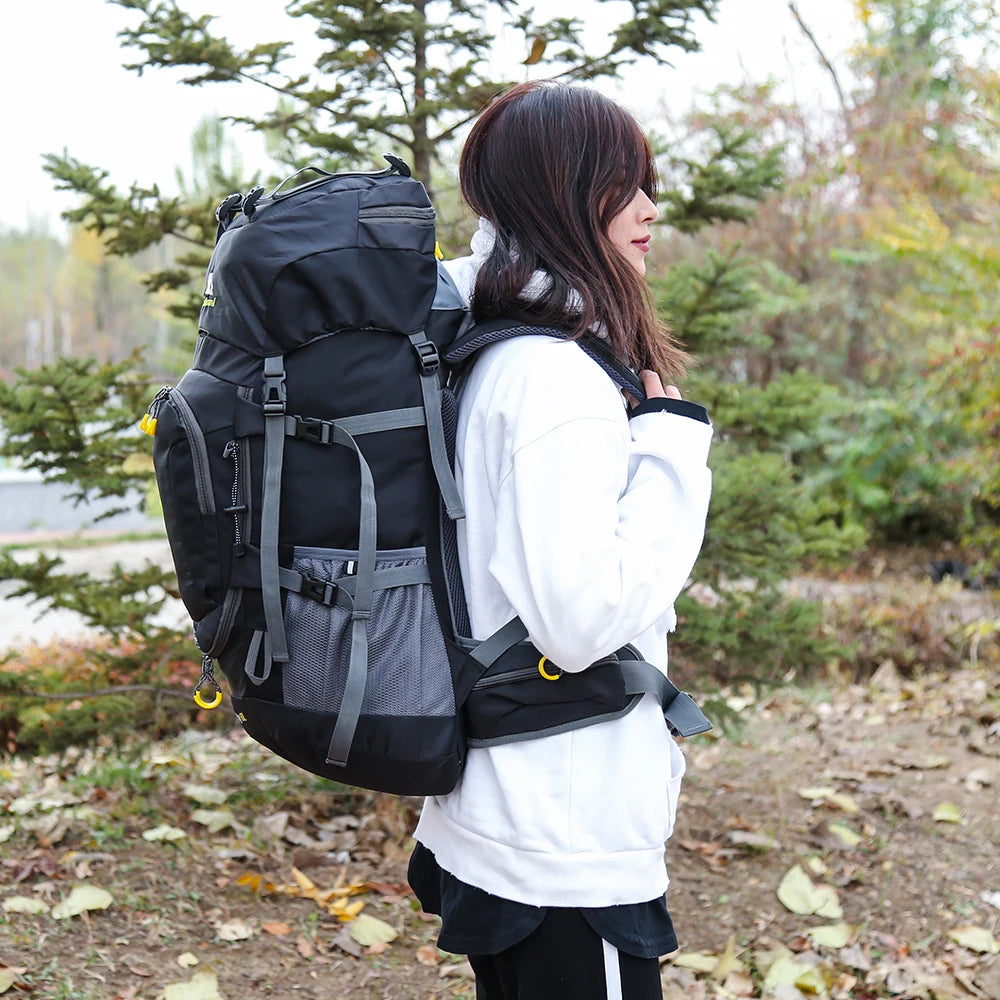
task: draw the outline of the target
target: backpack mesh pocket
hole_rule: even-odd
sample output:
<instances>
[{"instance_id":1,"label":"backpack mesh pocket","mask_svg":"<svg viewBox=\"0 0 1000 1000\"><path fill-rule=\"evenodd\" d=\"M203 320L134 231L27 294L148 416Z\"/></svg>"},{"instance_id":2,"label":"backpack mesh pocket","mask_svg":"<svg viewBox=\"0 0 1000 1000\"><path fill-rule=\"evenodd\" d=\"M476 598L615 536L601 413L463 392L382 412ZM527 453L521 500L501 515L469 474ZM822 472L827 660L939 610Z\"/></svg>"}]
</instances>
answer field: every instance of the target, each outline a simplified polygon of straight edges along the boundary
<instances>
[{"instance_id":1,"label":"backpack mesh pocket","mask_svg":"<svg viewBox=\"0 0 1000 1000\"><path fill-rule=\"evenodd\" d=\"M429 582L376 589L368 629L368 676L361 714L406 717L448 716L455 713L452 675ZM328 606L294 592L288 592L285 610L285 622L290 660L281 669L284 704L315 711L338 712L347 678L351 647L351 609L337 604ZM345 578L358 553L332 549L295 548L292 569L310 577L336 582ZM384 550L376 555L376 572L397 567L427 566L424 548Z\"/></svg>"}]
</instances>

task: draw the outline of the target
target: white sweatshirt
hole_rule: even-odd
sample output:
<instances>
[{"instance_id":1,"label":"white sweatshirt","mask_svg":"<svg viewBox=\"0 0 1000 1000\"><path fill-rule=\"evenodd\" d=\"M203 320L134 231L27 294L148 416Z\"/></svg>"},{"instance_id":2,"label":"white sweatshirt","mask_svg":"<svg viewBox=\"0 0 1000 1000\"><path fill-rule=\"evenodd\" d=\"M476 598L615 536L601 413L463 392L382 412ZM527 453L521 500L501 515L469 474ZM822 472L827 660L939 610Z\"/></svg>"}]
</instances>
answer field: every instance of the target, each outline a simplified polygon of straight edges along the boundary
<instances>
[{"instance_id":1,"label":"white sweatshirt","mask_svg":"<svg viewBox=\"0 0 1000 1000\"><path fill-rule=\"evenodd\" d=\"M629 421L621 394L601 368L573 342L528 335L485 348L461 393L455 469L467 513L459 528L459 551L473 635L483 639L519 614L534 644L562 670L577 671L631 641L647 660L665 668L667 660L666 634L675 624L673 605L692 569L702 541L710 491L710 473L705 464L712 431L710 425L670 412L647 413ZM649 901L667 889L663 844L672 831L684 762L653 697L647 694L632 712L620 719L538 740L470 750L462 778L453 793L427 799L415 835L450 874L497 896L536 905L593 907ZM461 261L452 272L467 297L470 275Z\"/></svg>"}]
</instances>

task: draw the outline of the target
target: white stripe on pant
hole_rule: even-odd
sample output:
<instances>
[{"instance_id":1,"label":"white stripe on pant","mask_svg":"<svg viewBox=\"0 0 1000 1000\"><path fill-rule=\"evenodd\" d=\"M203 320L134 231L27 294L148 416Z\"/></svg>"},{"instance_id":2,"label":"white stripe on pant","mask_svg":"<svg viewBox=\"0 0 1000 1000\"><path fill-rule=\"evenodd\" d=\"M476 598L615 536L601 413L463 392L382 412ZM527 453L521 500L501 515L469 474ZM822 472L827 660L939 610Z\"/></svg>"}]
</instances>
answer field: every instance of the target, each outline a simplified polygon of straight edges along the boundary
<instances>
[{"instance_id":1,"label":"white stripe on pant","mask_svg":"<svg viewBox=\"0 0 1000 1000\"><path fill-rule=\"evenodd\" d=\"M607 1000L623 1000L621 977L618 949L602 938Z\"/></svg>"}]
</instances>

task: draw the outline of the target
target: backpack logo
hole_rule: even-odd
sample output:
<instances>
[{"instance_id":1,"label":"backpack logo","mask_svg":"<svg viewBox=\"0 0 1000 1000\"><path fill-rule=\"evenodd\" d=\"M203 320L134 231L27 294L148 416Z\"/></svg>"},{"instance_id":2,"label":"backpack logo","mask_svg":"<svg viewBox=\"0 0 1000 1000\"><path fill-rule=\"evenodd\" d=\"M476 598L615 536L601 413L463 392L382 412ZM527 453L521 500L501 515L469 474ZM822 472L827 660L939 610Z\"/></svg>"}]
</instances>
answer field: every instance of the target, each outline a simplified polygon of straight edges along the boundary
<instances>
[{"instance_id":1,"label":"backpack logo","mask_svg":"<svg viewBox=\"0 0 1000 1000\"><path fill-rule=\"evenodd\" d=\"M203 307L213 307L216 303L214 288L214 272L210 270L207 274L206 285L204 292Z\"/></svg>"}]
</instances>

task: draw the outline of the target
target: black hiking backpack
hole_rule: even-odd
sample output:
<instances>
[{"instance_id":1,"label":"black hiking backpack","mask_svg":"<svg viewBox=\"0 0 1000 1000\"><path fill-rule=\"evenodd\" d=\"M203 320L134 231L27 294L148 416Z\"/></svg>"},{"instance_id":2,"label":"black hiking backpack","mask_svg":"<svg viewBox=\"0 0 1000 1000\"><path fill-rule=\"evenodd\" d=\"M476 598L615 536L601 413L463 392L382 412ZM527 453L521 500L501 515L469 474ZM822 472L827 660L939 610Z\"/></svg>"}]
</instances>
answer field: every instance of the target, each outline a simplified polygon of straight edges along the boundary
<instances>
[{"instance_id":1,"label":"black hiking backpack","mask_svg":"<svg viewBox=\"0 0 1000 1000\"><path fill-rule=\"evenodd\" d=\"M180 593L192 620L204 668L194 697L205 708L221 702L213 660L228 680L234 709L249 735L295 765L346 784L405 794L443 794L455 786L469 745L488 745L554 733L626 714L649 689L657 692L672 728L686 736L710 727L693 702L628 646L580 674L561 675L529 642L518 618L481 643L471 639L458 564L455 521L464 516L452 469L457 408L444 357L465 365L483 345L523 333L563 334L504 322L470 328L460 295L436 259L434 212L425 191L399 159L389 156L387 170L328 175L291 187L227 197L218 210L218 241L209 266L193 364L176 387L159 390L142 424L154 436L153 459ZM637 379L594 343L587 348L617 382L635 387Z\"/></svg>"}]
</instances>

